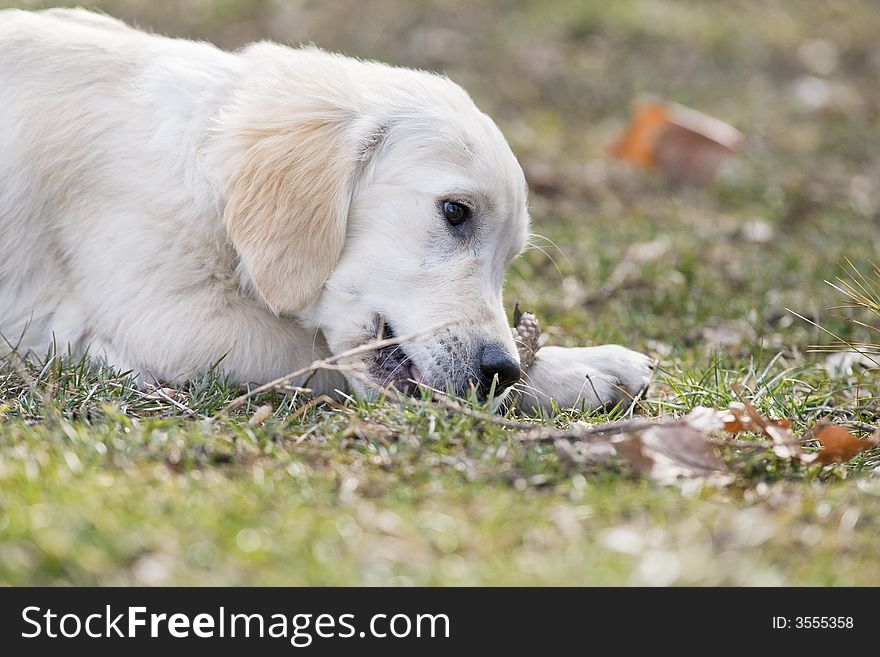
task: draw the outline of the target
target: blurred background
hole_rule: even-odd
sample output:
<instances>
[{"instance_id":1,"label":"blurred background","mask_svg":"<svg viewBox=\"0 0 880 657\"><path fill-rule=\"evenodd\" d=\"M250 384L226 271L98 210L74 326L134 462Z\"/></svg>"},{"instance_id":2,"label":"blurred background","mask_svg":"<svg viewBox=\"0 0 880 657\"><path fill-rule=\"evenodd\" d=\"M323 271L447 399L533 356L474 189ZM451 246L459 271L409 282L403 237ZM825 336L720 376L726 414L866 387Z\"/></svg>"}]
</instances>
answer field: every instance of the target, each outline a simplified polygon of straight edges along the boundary
<instances>
[{"instance_id":1,"label":"blurred background","mask_svg":"<svg viewBox=\"0 0 880 657\"><path fill-rule=\"evenodd\" d=\"M506 298L538 312L558 344L619 341L672 358L700 357L720 350L734 358L761 351L796 351L824 337L784 310L790 307L848 337L853 327L823 313L840 298L823 280L834 276L844 256L861 265L876 254L880 171L876 124L880 101L880 10L874 2L742 0L722 3L679 0L521 0L401 2L388 0L110 0L93 5L141 27L165 34L208 40L231 50L257 39L314 44L354 56L442 72L464 86L505 132L530 181L536 247L513 266ZM628 123L634 105L647 97L678 102L733 124L746 135L743 153L727 160L713 185L697 187L672 182L660 173L610 159L606 151ZM0 1L0 5L32 8L66 3Z\"/></svg>"}]
</instances>

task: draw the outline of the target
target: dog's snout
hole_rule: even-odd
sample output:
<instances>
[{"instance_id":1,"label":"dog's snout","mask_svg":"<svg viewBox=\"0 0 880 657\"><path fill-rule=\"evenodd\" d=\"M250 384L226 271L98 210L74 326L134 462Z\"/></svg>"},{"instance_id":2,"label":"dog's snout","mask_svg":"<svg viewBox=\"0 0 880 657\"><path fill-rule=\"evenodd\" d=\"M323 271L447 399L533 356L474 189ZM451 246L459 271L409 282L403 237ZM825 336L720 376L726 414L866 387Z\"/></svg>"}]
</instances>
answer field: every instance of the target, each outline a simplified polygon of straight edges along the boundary
<instances>
[{"instance_id":1,"label":"dog's snout","mask_svg":"<svg viewBox=\"0 0 880 657\"><path fill-rule=\"evenodd\" d=\"M519 364L508 352L503 346L495 344L487 344L482 349L480 356L480 370L483 386L487 391L491 388L493 381L497 377L496 391L501 391L509 387L518 381L521 373Z\"/></svg>"}]
</instances>

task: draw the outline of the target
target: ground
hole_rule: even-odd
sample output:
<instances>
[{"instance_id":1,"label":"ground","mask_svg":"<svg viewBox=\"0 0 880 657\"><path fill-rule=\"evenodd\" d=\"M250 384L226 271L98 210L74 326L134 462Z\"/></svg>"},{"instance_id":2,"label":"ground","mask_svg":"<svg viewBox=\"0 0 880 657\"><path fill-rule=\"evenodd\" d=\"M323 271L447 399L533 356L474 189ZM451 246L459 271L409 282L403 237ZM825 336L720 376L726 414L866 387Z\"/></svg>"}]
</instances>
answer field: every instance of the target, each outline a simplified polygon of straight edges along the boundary
<instances>
[{"instance_id":1,"label":"ground","mask_svg":"<svg viewBox=\"0 0 880 657\"><path fill-rule=\"evenodd\" d=\"M516 261L508 277L506 299L539 314L551 342L566 345L621 343L656 355L662 367L642 414L659 415L746 398L769 415L791 418L802 435L822 416L870 425L878 421L876 373L866 369L829 367L828 355L809 350L831 338L788 308L849 340L870 341L870 330L834 317L827 309L844 301L829 284L847 257L865 272L878 249L880 136L877 130L880 14L871 2L588 2L573 0L389 2L118 0L93 4L157 32L207 39L232 48L257 38L314 43L354 55L444 72L467 88L507 135L530 180L535 247ZM880 480L877 449L833 468L793 466L760 451L722 451L738 478L727 489L657 485L622 470L571 466L548 444L523 443L515 430L440 408L385 402L306 407L303 398L269 395L226 417L216 413L240 391L210 375L166 396L144 396L120 374L57 360L42 368L0 370L0 582L8 584L579 584L880 585ZM709 187L686 186L608 158L606 148L627 123L633 103L646 96L677 101L732 123L746 134L745 148ZM613 272L626 257L650 252L627 278ZM571 420L607 421L604 415L545 418L561 427ZM266 402L273 413L263 424L250 418ZM611 280L613 295L595 294Z\"/></svg>"}]
</instances>

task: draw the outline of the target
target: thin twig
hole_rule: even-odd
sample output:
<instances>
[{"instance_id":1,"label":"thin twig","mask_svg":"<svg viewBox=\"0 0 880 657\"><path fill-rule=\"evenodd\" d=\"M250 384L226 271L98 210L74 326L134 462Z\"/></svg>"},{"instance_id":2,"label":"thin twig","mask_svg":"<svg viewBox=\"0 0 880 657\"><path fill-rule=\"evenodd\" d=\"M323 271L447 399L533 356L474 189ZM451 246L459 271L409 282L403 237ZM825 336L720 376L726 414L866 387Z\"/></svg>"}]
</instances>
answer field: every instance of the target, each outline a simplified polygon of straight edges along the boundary
<instances>
[{"instance_id":1,"label":"thin twig","mask_svg":"<svg viewBox=\"0 0 880 657\"><path fill-rule=\"evenodd\" d=\"M854 420L842 420L840 423L854 428L863 431L870 433L877 431L877 426L870 424Z\"/></svg>"},{"instance_id":2,"label":"thin twig","mask_svg":"<svg viewBox=\"0 0 880 657\"><path fill-rule=\"evenodd\" d=\"M185 405L175 400L164 392L163 388L155 388L155 394L167 401L179 409L191 416L199 415L196 412Z\"/></svg>"},{"instance_id":3,"label":"thin twig","mask_svg":"<svg viewBox=\"0 0 880 657\"><path fill-rule=\"evenodd\" d=\"M152 392L148 393L140 390L134 386L127 386L114 381L107 381L106 384L107 385L129 391L139 397L152 401L158 401L157 397L165 401L170 403L179 409L191 416L198 416L204 419L208 419L207 415L200 415L192 409L174 400L159 388L155 388ZM167 410L160 407L156 409L146 409L149 410Z\"/></svg>"},{"instance_id":4,"label":"thin twig","mask_svg":"<svg viewBox=\"0 0 880 657\"><path fill-rule=\"evenodd\" d=\"M319 428L320 424L315 424L295 439L294 444L299 445L304 441Z\"/></svg>"},{"instance_id":5,"label":"thin twig","mask_svg":"<svg viewBox=\"0 0 880 657\"><path fill-rule=\"evenodd\" d=\"M750 448L762 450L762 451L772 449L774 445L771 441L761 440L747 441L743 440L720 438L707 438L706 440L711 443L716 445L723 446L741 448Z\"/></svg>"},{"instance_id":6,"label":"thin twig","mask_svg":"<svg viewBox=\"0 0 880 657\"><path fill-rule=\"evenodd\" d=\"M387 346L396 345L405 342L420 339L432 334L452 323L448 321L405 336L371 341L349 350L318 360L303 368L285 375L251 390L231 401L219 414L226 414L238 408L249 399L257 395L277 389L282 386L289 384L292 380L311 372L323 369L328 370L349 370L335 365L338 361L375 350Z\"/></svg>"},{"instance_id":7,"label":"thin twig","mask_svg":"<svg viewBox=\"0 0 880 657\"><path fill-rule=\"evenodd\" d=\"M301 406L291 413L286 419L292 419L305 414L313 408L321 404L326 403L339 410L345 409L344 407L335 400L327 395L320 395Z\"/></svg>"},{"instance_id":8,"label":"thin twig","mask_svg":"<svg viewBox=\"0 0 880 657\"><path fill-rule=\"evenodd\" d=\"M880 367L880 361L872 357L871 354L866 351L860 349L853 344L846 340L845 340L833 332L820 325L816 322L809 319L786 307L786 311L794 315L800 319L810 324L834 338L843 344L847 345L851 351L858 353L872 362L877 366Z\"/></svg>"},{"instance_id":9,"label":"thin twig","mask_svg":"<svg viewBox=\"0 0 880 657\"><path fill-rule=\"evenodd\" d=\"M353 372L353 376L380 393L389 395L398 403L415 405L422 408L441 409L456 412L466 416L506 428L519 430L539 429L543 426L532 423L513 421L503 417L470 408L458 402L439 390L423 384L417 384L423 389L430 392L432 396L432 400L424 400L406 395L392 387L383 387L359 372Z\"/></svg>"},{"instance_id":10,"label":"thin twig","mask_svg":"<svg viewBox=\"0 0 880 657\"><path fill-rule=\"evenodd\" d=\"M652 427L661 426L687 426L688 422L685 418L678 418L658 417L656 418L648 418L628 419L593 425L578 424L562 429L540 427L519 437L522 442L539 442L554 441L559 439L570 440L580 440L601 438L613 434L642 431Z\"/></svg>"}]
</instances>

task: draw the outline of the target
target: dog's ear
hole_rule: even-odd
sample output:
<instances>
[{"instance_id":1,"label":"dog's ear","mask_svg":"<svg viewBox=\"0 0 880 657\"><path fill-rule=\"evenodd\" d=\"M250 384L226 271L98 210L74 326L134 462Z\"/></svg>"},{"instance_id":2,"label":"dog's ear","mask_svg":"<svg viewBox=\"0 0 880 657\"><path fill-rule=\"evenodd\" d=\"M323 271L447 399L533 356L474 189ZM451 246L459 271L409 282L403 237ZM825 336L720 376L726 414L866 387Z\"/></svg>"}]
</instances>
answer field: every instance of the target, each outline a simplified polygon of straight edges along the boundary
<instances>
[{"instance_id":1,"label":"dog's ear","mask_svg":"<svg viewBox=\"0 0 880 657\"><path fill-rule=\"evenodd\" d=\"M264 97L261 103L251 104L223 117L221 125L227 140L224 150L225 221L228 233L239 257L240 274L276 314L291 314L308 306L316 299L339 259L344 245L350 201L360 171L385 129L375 121L368 121L351 108L341 107L325 97L311 98L306 101Z\"/></svg>"}]
</instances>

